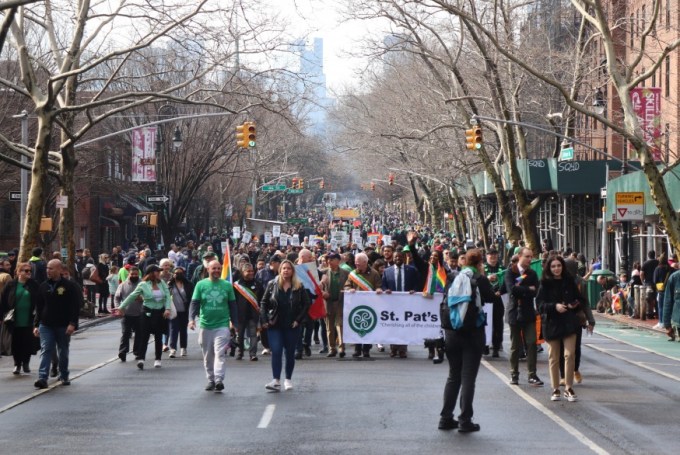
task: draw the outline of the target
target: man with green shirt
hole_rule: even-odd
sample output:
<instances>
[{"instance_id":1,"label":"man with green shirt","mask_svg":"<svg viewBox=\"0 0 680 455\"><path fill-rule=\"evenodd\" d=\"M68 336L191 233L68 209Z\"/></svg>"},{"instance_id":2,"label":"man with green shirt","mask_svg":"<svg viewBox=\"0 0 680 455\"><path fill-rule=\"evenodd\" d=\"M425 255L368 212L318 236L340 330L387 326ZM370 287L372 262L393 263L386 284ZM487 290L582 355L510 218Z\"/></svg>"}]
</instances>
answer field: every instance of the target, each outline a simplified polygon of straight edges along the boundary
<instances>
[{"instance_id":1,"label":"man with green shirt","mask_svg":"<svg viewBox=\"0 0 680 455\"><path fill-rule=\"evenodd\" d=\"M230 327L233 327L232 321L237 321L237 310L235 294L231 283L221 279L221 265L216 259L208 263L208 277L201 280L195 286L190 308L189 329L194 330L196 326L195 319L199 316L199 343L202 349L206 374L209 382L204 390L221 392L224 388L223 384L226 368L226 349L230 339Z\"/></svg>"}]
</instances>

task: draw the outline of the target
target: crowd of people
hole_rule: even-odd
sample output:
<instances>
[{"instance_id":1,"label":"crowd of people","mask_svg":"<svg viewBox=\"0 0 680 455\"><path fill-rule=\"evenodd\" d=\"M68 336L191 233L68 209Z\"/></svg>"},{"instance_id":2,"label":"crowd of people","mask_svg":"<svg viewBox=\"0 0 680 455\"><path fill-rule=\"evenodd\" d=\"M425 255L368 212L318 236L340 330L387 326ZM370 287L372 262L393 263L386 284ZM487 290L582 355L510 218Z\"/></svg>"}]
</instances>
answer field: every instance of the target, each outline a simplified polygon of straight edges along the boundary
<instances>
[{"instance_id":1,"label":"crowd of people","mask_svg":"<svg viewBox=\"0 0 680 455\"><path fill-rule=\"evenodd\" d=\"M289 235L299 235L297 245L264 244L261 237L246 243L231 243L231 272L224 271L223 242L229 234L213 232L199 240L180 235L162 258L144 244L124 254L120 247L98 255L96 262L88 249L77 250L76 273L72 278L56 253L48 262L38 247L28 262L16 262L16 253L0 261L0 312L5 332L10 332L15 374L30 373L30 356L42 353L36 388L46 388L50 366L63 385L69 385L68 352L70 335L78 328L78 314L89 301L102 314L113 313L121 318L121 334L117 357L124 363L131 352L139 369L144 370L149 339L154 338L154 368L161 368L164 352L171 358L187 356L188 330L198 330L208 391L223 391L228 356L257 362L260 356L271 356L272 379L264 385L269 392L293 389L294 363L312 355L312 346L319 345L319 356L371 358L372 344L356 344L347 350L343 338L343 297L347 292L406 293L426 292L431 270L443 271L446 279L441 305L442 337L435 343L426 343L429 358L440 364L446 357L449 367L439 428L471 432L481 429L473 420L473 402L476 378L482 356L501 357L506 323L509 329L509 383L520 384L520 360L526 360L526 383L537 388L544 385L537 372L537 356L544 341L548 348L550 400L578 401L573 385L581 382L580 349L583 330L592 332L595 323L585 291L585 282L598 265L587 265L584 257L570 251L559 252L545 249L537 262L532 250L517 243L500 252L493 246L485 251L473 242L457 240L447 233L426 228L413 229L394 220L380 227L380 235L390 235L389 243L367 241L371 226L348 226L361 232L361 238L332 249L329 237L333 226L321 216L313 229L291 228ZM657 317L672 339L679 338L680 305L674 305L680 295L678 263L650 252L649 261L634 266L631 282L623 272L618 279L597 278L611 295L626 291L623 307L611 311L629 311L631 316ZM326 317L313 320L309 309L317 296L301 284L295 265L316 262ZM377 345L377 350L397 359L409 357L407 345ZM634 282L643 288L647 305L628 301ZM458 421L453 417L457 401L461 401ZM485 304L492 304L488 319L482 309ZM491 338L485 338L485 325L490 325Z\"/></svg>"}]
</instances>

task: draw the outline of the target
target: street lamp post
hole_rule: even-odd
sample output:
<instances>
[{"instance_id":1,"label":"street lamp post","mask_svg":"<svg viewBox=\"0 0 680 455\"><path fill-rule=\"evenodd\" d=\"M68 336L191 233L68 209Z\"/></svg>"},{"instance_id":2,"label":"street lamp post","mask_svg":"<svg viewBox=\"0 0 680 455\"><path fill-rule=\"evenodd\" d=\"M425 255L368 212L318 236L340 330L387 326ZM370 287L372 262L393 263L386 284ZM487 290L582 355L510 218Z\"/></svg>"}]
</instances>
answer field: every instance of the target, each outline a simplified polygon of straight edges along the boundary
<instances>
[{"instance_id":1,"label":"street lamp post","mask_svg":"<svg viewBox=\"0 0 680 455\"><path fill-rule=\"evenodd\" d=\"M608 268L607 228L606 227L606 199L605 204L602 209L602 223L601 248L602 268L604 269ZM595 113L601 116L606 113L606 100L602 91L599 87L595 94L593 102L593 108ZM609 170L607 150L607 125L603 124L604 128L603 149L605 156L605 192L608 186L609 174ZM613 198L608 193L607 198L610 202Z\"/></svg>"},{"instance_id":2,"label":"street lamp post","mask_svg":"<svg viewBox=\"0 0 680 455\"><path fill-rule=\"evenodd\" d=\"M163 124L159 124L156 133L156 179L155 184L157 194L162 195L164 194L163 182L161 182L161 177L163 173L161 168L164 137ZM175 126L172 142L173 150L175 153L181 148L183 141L181 131L179 126ZM173 116L177 116L177 110L172 106L167 104L160 107L158 111L158 116L168 115ZM171 213L172 198L168 195L170 199L167 203L163 203L160 213L163 213L167 206L167 216L159 217L163 222L167 223ZM164 245L163 232L162 227L160 230L160 245Z\"/></svg>"}]
</instances>

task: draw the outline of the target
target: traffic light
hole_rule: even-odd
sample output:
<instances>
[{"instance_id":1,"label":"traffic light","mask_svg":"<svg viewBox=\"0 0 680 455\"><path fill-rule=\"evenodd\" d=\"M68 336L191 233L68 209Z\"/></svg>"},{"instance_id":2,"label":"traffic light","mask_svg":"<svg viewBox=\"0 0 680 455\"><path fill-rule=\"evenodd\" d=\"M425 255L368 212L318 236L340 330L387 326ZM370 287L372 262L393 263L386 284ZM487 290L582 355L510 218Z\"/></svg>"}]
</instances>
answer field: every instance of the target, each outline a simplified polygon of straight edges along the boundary
<instances>
[{"instance_id":1,"label":"traffic light","mask_svg":"<svg viewBox=\"0 0 680 455\"><path fill-rule=\"evenodd\" d=\"M319 182L319 187L320 189L324 189L325 185L325 183L323 179Z\"/></svg>"},{"instance_id":2,"label":"traffic light","mask_svg":"<svg viewBox=\"0 0 680 455\"><path fill-rule=\"evenodd\" d=\"M256 146L256 126L254 122L246 122L247 128L246 126L247 138L247 145L250 149Z\"/></svg>"},{"instance_id":3,"label":"traffic light","mask_svg":"<svg viewBox=\"0 0 680 455\"><path fill-rule=\"evenodd\" d=\"M298 189L304 189L304 180L303 178L299 178L298 183Z\"/></svg>"},{"instance_id":4,"label":"traffic light","mask_svg":"<svg viewBox=\"0 0 680 455\"><path fill-rule=\"evenodd\" d=\"M298 181L298 179L297 178L293 178L292 181L292 189L297 189Z\"/></svg>"},{"instance_id":5,"label":"traffic light","mask_svg":"<svg viewBox=\"0 0 680 455\"><path fill-rule=\"evenodd\" d=\"M389 185L393 185L394 183L394 174L389 173L388 179Z\"/></svg>"},{"instance_id":6,"label":"traffic light","mask_svg":"<svg viewBox=\"0 0 680 455\"><path fill-rule=\"evenodd\" d=\"M254 122L244 122L243 124L236 127L236 139L237 147L244 148L244 149L251 148L256 146L256 127Z\"/></svg>"},{"instance_id":7,"label":"traffic light","mask_svg":"<svg viewBox=\"0 0 680 455\"><path fill-rule=\"evenodd\" d=\"M236 143L237 147L242 148L248 148L248 143L246 137L246 131L247 123L243 123L245 124L239 125L236 128Z\"/></svg>"},{"instance_id":8,"label":"traffic light","mask_svg":"<svg viewBox=\"0 0 680 455\"><path fill-rule=\"evenodd\" d=\"M470 129L465 130L466 144L466 148L469 150L477 150L481 149L483 141L482 135L482 131L480 127L475 125Z\"/></svg>"},{"instance_id":9,"label":"traffic light","mask_svg":"<svg viewBox=\"0 0 680 455\"><path fill-rule=\"evenodd\" d=\"M371 187L371 191L375 191L375 183L372 182L370 186Z\"/></svg>"}]
</instances>

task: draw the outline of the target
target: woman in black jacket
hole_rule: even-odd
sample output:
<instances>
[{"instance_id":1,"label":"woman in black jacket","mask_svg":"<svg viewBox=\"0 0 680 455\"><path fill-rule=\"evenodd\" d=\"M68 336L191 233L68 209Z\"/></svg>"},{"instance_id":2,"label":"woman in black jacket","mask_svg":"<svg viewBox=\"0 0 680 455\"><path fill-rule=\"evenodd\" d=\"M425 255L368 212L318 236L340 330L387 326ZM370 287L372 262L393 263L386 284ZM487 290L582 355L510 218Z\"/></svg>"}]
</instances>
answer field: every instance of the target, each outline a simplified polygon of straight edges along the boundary
<instances>
[{"instance_id":1,"label":"woman in black jacket","mask_svg":"<svg viewBox=\"0 0 680 455\"><path fill-rule=\"evenodd\" d=\"M273 380L265 385L267 390L278 392L281 388L280 381L282 366L282 357L285 349L286 363L284 389L289 390L293 388L291 380L295 362L295 349L301 333L301 326L307 319L307 315L311 304L309 294L296 276L293 263L285 259L281 264L278 277L269 282L262 298L260 306L262 328L267 330L269 343L272 354L272 366Z\"/></svg>"},{"instance_id":2,"label":"woman in black jacket","mask_svg":"<svg viewBox=\"0 0 680 455\"><path fill-rule=\"evenodd\" d=\"M556 402L562 398L559 388L560 374L559 362L560 356L560 345L564 345L565 397L570 402L578 401L572 387L574 377L575 359L576 333L581 327L577 313L585 307L586 301L579 291L575 279L568 274L564 260L559 256L552 256L548 260L544 269L539 290L535 301L543 318L543 335L549 346L549 366L552 389L551 400Z\"/></svg>"},{"instance_id":3,"label":"woman in black jacket","mask_svg":"<svg viewBox=\"0 0 680 455\"><path fill-rule=\"evenodd\" d=\"M178 315L173 319L169 321L169 329L168 344L170 349L169 358L175 358L177 350L177 342L179 337L180 351L180 356L184 357L187 356L188 327L190 303L192 299L194 287L191 281L187 279L185 268L180 267L176 267L173 272L172 277L168 283L168 287Z\"/></svg>"},{"instance_id":4,"label":"woman in black jacket","mask_svg":"<svg viewBox=\"0 0 680 455\"><path fill-rule=\"evenodd\" d=\"M31 355L36 354L39 348L39 339L33 335L33 331L35 315L40 296L39 284L31 278L32 271L31 266L28 262L22 262L17 265L16 272L17 279L10 281L5 287L0 298L0 314L4 320L6 314L13 310L13 316L11 322L4 322L6 329L12 332L12 352L15 367L12 374L20 375L22 366L25 373L30 373L29 363Z\"/></svg>"}]
</instances>

